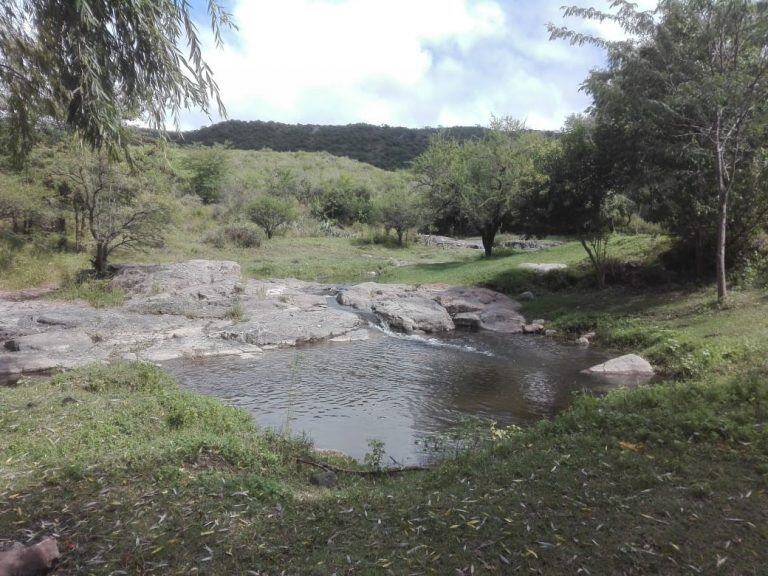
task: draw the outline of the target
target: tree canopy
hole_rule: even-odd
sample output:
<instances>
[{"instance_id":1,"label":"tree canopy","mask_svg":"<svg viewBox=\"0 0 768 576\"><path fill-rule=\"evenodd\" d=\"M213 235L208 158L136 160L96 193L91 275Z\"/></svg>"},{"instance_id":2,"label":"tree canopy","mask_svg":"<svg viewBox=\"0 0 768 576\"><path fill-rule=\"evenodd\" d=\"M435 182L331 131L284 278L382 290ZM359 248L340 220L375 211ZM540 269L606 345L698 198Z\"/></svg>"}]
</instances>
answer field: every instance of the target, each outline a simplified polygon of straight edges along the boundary
<instances>
[{"instance_id":1,"label":"tree canopy","mask_svg":"<svg viewBox=\"0 0 768 576\"><path fill-rule=\"evenodd\" d=\"M593 72L585 83L586 90L594 99L593 111L599 122L612 125L628 137L628 170L639 174L642 185L651 186L665 194L682 194L682 201L667 202L668 213L681 224L687 219L684 206L689 205L703 218L715 213L716 261L719 300L726 299L726 252L730 213L735 194L748 193L748 182L754 181L754 170L762 168L754 160L763 157L768 116L768 3L745 0L662 0L655 12L638 12L633 4L624 0L615 0L610 4L619 10L614 14L580 8L567 8L565 14L600 20L610 19L620 24L629 35L629 40L610 42L562 28L551 27L553 38L566 38L577 44L588 42L607 47L608 67Z\"/></svg>"}]
</instances>

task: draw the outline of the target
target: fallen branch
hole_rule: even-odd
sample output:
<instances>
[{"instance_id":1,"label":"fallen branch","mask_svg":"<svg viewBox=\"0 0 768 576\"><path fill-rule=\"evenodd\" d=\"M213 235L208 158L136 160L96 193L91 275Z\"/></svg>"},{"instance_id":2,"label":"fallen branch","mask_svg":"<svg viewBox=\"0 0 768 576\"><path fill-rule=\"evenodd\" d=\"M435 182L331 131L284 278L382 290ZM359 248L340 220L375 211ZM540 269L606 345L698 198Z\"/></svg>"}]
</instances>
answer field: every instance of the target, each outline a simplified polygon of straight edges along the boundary
<instances>
[{"instance_id":1,"label":"fallen branch","mask_svg":"<svg viewBox=\"0 0 768 576\"><path fill-rule=\"evenodd\" d=\"M0 552L0 576L37 576L44 575L51 571L57 562L60 556L56 540L48 538L37 544L26 547L17 543L9 550Z\"/></svg>"},{"instance_id":2,"label":"fallen branch","mask_svg":"<svg viewBox=\"0 0 768 576\"><path fill-rule=\"evenodd\" d=\"M323 463L296 457L297 462L307 465L319 468L326 471L367 477L388 476L392 476L407 472L424 471L430 470L430 467L416 466L409 466L394 468L386 468L375 470L356 470L343 468Z\"/></svg>"}]
</instances>

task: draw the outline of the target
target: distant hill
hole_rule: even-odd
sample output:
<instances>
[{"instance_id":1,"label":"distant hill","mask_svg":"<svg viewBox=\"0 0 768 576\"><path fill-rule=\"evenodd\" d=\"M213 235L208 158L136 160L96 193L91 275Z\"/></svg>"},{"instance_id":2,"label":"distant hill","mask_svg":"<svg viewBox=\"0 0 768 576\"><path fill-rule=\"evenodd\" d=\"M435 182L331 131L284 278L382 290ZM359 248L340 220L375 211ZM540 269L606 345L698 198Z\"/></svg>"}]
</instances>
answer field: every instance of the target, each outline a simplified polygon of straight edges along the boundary
<instances>
[{"instance_id":1,"label":"distant hill","mask_svg":"<svg viewBox=\"0 0 768 576\"><path fill-rule=\"evenodd\" d=\"M407 168L412 160L425 150L432 135L439 131L435 128L422 128L418 129L364 124L352 124L343 126L297 125L272 122L231 120L195 130L184 132L180 144L200 143L207 145L218 143L228 143L235 149L256 150L267 148L277 151L290 151L327 152L336 156L349 157L388 170ZM452 127L444 129L458 139L467 139L482 135L484 127Z\"/></svg>"}]
</instances>

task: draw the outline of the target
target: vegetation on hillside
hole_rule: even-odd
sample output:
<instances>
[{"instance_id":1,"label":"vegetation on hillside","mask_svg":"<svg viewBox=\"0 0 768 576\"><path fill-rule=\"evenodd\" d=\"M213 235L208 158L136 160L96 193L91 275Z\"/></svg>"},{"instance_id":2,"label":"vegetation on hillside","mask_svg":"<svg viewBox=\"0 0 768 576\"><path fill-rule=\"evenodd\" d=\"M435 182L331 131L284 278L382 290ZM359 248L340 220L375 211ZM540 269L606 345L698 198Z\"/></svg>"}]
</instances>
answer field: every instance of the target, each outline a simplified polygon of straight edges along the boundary
<instances>
[{"instance_id":1,"label":"vegetation on hillside","mask_svg":"<svg viewBox=\"0 0 768 576\"><path fill-rule=\"evenodd\" d=\"M280 152L325 152L338 156L351 158L387 170L405 169L426 149L432 136L439 131L434 128L412 128L355 124L344 126L312 125L296 125L274 122L230 120L183 133L176 139L180 144L191 143L208 145L226 144L238 149L249 150L269 149ZM452 136L464 140L481 136L484 131L482 127L452 127L444 130Z\"/></svg>"}]
</instances>

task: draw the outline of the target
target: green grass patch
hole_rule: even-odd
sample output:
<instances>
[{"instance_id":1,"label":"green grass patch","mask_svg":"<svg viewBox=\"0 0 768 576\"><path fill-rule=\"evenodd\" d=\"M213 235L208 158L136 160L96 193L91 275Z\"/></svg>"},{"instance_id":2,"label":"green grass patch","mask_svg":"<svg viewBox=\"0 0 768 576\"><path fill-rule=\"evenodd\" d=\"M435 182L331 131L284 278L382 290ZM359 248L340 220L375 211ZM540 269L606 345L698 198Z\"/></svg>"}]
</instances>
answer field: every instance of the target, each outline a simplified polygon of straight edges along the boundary
<instances>
[{"instance_id":1,"label":"green grass patch","mask_svg":"<svg viewBox=\"0 0 768 576\"><path fill-rule=\"evenodd\" d=\"M175 572L329 574L482 573L530 572L555 575L580 569L595 574L714 573L725 564L729 574L759 574L768 531L764 522L768 484L768 370L762 361L735 374L710 376L694 383L662 383L631 391L617 390L602 398L581 397L567 414L525 430L495 431L483 450L473 450L426 473L368 479L341 474L339 487L329 490L308 485L310 469L297 465L295 456L307 457L307 444L256 428L245 413L212 400L179 391L168 375L145 364L121 364L77 370L46 381L27 382L1 392L0 533L21 539L28 529L59 534L65 573L111 574L118 570L146 574L172 566Z\"/></svg>"}]
</instances>

